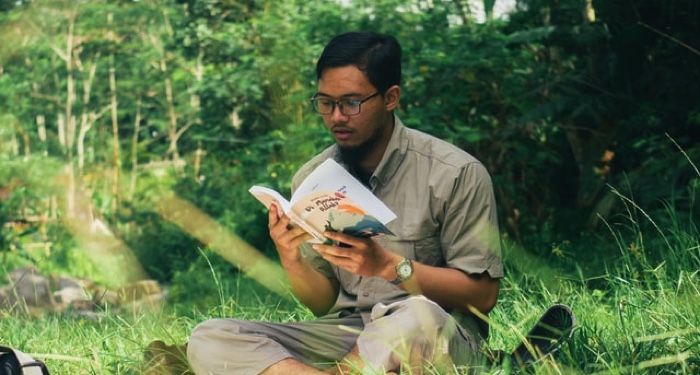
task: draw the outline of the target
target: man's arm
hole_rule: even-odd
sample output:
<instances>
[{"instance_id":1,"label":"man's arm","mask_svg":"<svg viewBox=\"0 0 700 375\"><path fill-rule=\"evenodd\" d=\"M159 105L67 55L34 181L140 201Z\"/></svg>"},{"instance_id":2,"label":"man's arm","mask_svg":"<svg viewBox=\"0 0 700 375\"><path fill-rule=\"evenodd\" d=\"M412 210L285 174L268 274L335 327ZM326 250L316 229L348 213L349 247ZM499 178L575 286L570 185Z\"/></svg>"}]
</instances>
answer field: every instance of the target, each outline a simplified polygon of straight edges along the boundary
<instances>
[{"instance_id":1,"label":"man's arm","mask_svg":"<svg viewBox=\"0 0 700 375\"><path fill-rule=\"evenodd\" d=\"M337 297L339 287L336 281L332 281L313 267L303 259L299 247L312 237L300 228L291 226L289 218L283 214L280 218L277 207L273 205L270 210L268 224L271 237L279 254L281 263L287 274L293 292L297 298L317 316L325 314L333 305Z\"/></svg>"},{"instance_id":2,"label":"man's arm","mask_svg":"<svg viewBox=\"0 0 700 375\"><path fill-rule=\"evenodd\" d=\"M444 207L443 211L434 213L441 220L440 241L446 266L434 267L413 261L414 269L412 277L400 286L411 293L424 295L447 309L457 309L468 313L471 305L483 313L489 312L496 303L499 290L499 278L503 276L500 258L500 248L495 200L490 178L485 168L480 163L472 163L461 169L450 184L446 183L435 193L433 207ZM314 246L326 260L353 273L363 276L378 276L390 281L396 278L395 267L402 257L383 248L373 240L356 238L337 233L327 233L328 238L351 245L352 250L330 246Z\"/></svg>"},{"instance_id":3,"label":"man's arm","mask_svg":"<svg viewBox=\"0 0 700 375\"><path fill-rule=\"evenodd\" d=\"M461 168L450 184L445 183L441 189L436 189L434 199L435 207L445 207L440 211L433 212L436 217L441 217L440 241L446 264L445 268L438 268L420 264L414 265L414 280L410 280L403 287L412 292L421 292L446 308L456 308L463 311L471 304L484 314L490 311L496 303L499 290L499 278L503 276L500 254L500 243L495 199L491 179L487 171L481 163L473 162Z\"/></svg>"},{"instance_id":4,"label":"man's arm","mask_svg":"<svg viewBox=\"0 0 700 375\"><path fill-rule=\"evenodd\" d=\"M287 273L293 292L298 299L313 312L315 316L320 316L328 312L335 302L338 294L338 283L330 280L311 266L308 262L302 260L298 262L282 264Z\"/></svg>"},{"instance_id":5,"label":"man's arm","mask_svg":"<svg viewBox=\"0 0 700 375\"><path fill-rule=\"evenodd\" d=\"M434 301L446 309L457 309L464 312L469 312L469 306L473 306L482 313L487 313L492 309L496 302L499 290L499 279L492 278L486 273L479 275L468 275L457 269L429 266L413 261L414 272L411 278L400 286L412 294L422 294ZM383 248L371 239L358 238L335 232L325 232L325 236L348 245L350 247L340 247L325 245L313 245L315 249L328 261L358 275L380 277L390 281L396 278L395 266L403 258Z\"/></svg>"},{"instance_id":6,"label":"man's arm","mask_svg":"<svg viewBox=\"0 0 700 375\"><path fill-rule=\"evenodd\" d=\"M459 270L448 268L438 268L414 262L414 275L401 286L413 294L420 293L447 309L455 309L465 312L469 311L469 306L473 306L482 313L487 314L496 304L500 287L500 279L490 277L488 273L476 274L466 274Z\"/></svg>"}]
</instances>

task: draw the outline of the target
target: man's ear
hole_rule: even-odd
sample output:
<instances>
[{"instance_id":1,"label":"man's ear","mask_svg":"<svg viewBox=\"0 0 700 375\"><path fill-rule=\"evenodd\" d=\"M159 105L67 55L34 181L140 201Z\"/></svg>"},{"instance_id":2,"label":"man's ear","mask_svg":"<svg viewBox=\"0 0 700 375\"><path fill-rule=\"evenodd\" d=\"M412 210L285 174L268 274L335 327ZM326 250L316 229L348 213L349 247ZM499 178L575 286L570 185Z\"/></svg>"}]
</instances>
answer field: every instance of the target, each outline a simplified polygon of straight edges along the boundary
<instances>
[{"instance_id":1,"label":"man's ear","mask_svg":"<svg viewBox=\"0 0 700 375\"><path fill-rule=\"evenodd\" d=\"M396 85L393 85L385 92L384 97L384 101L387 111L393 111L398 105L400 100L401 92L400 86Z\"/></svg>"}]
</instances>

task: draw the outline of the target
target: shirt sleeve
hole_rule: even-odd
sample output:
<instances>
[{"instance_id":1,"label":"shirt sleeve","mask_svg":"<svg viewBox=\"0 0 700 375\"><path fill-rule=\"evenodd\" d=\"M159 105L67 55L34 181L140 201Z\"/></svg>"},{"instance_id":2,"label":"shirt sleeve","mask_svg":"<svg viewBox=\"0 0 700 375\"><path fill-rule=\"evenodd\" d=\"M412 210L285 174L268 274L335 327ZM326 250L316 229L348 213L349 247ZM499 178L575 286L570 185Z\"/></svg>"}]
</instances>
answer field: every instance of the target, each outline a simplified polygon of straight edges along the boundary
<instances>
[{"instance_id":1,"label":"shirt sleeve","mask_svg":"<svg viewBox=\"0 0 700 375\"><path fill-rule=\"evenodd\" d=\"M459 175L455 178L451 195L445 203L445 215L440 237L442 247L447 266L457 269L469 274L479 274L485 271L493 278L503 278L503 269L497 217L497 209L491 179L485 167L480 162L472 162L460 169Z\"/></svg>"},{"instance_id":2,"label":"shirt sleeve","mask_svg":"<svg viewBox=\"0 0 700 375\"><path fill-rule=\"evenodd\" d=\"M300 247L301 254L305 261L311 265L314 269L328 278L332 280L336 278L333 268L329 262L324 259L314 250L311 247L308 243L303 243Z\"/></svg>"}]
</instances>

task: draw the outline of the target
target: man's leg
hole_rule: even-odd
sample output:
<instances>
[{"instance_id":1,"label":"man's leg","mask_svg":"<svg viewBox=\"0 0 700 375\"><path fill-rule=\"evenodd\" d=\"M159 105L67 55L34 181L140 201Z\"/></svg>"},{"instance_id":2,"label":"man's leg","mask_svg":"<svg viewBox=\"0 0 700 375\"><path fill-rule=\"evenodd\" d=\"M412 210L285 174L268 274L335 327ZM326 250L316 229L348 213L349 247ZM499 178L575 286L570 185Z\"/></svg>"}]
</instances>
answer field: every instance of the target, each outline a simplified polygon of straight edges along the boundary
<instances>
[{"instance_id":1,"label":"man's leg","mask_svg":"<svg viewBox=\"0 0 700 375\"><path fill-rule=\"evenodd\" d=\"M395 304L385 305L379 304L372 310L372 321L365 326L357 341L359 356L365 369L371 371L398 371L402 366L413 374L421 374L424 368L434 368L448 372L453 366L453 358L457 364L468 364L479 357L479 340L476 333L471 334L458 326L454 318L433 302L421 297L413 297Z\"/></svg>"},{"instance_id":2,"label":"man's leg","mask_svg":"<svg viewBox=\"0 0 700 375\"><path fill-rule=\"evenodd\" d=\"M272 365L266 369L260 374L265 375L287 375L291 374L306 375L325 375L329 373L319 370L313 367L304 364L298 360L290 358L286 358Z\"/></svg>"},{"instance_id":3,"label":"man's leg","mask_svg":"<svg viewBox=\"0 0 700 375\"><path fill-rule=\"evenodd\" d=\"M192 368L197 375L220 374L259 374L266 370L273 374L278 370L286 369L291 366L304 365L319 369L328 368L347 354L355 343L357 336L353 331L362 329L362 320L358 315L341 318L331 316L306 322L283 324L256 322L231 319L216 319L205 322L196 327L191 336L188 346L188 359ZM342 329L347 326L352 329Z\"/></svg>"}]
</instances>

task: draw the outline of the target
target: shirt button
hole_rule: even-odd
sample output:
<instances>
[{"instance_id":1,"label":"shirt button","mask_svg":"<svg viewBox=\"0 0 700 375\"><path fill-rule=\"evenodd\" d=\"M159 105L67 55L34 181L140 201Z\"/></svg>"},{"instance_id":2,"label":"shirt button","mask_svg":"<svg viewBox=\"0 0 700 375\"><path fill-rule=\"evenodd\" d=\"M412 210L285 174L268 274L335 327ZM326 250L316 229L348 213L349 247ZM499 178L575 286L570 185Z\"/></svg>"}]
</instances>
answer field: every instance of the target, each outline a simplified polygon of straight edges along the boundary
<instances>
[{"instance_id":1,"label":"shirt button","mask_svg":"<svg viewBox=\"0 0 700 375\"><path fill-rule=\"evenodd\" d=\"M370 293L368 292L364 292L362 293L363 297L369 297Z\"/></svg>"}]
</instances>

